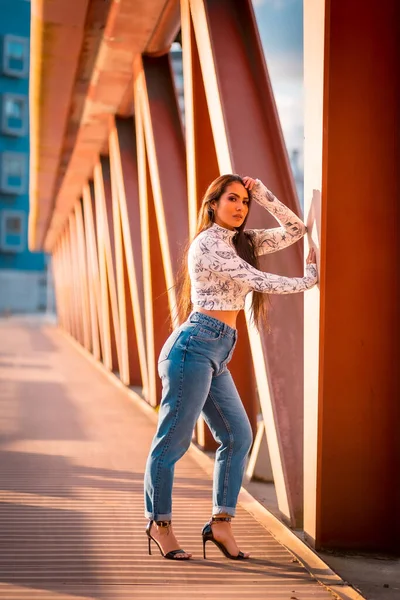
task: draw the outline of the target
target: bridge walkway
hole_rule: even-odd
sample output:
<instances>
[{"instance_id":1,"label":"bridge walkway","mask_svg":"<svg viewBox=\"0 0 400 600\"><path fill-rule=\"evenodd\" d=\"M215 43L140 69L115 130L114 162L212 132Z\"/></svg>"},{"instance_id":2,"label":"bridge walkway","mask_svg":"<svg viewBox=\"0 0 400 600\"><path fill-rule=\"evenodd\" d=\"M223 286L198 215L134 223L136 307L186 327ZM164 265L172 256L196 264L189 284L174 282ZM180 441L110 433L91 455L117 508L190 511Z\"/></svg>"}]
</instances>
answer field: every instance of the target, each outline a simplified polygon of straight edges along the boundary
<instances>
[{"instance_id":1,"label":"bridge walkway","mask_svg":"<svg viewBox=\"0 0 400 600\"><path fill-rule=\"evenodd\" d=\"M155 426L155 413L139 399L111 381L73 342L54 325L36 319L10 318L0 320L0 599L13 600L85 599L113 600L137 598L145 600L176 599L232 600L245 597L249 600L325 600L334 598L333 592L319 582L268 529L252 508L251 496L244 496L234 526L241 547L252 552L252 559L245 562L228 561L212 544L208 545L208 560L203 560L200 532L210 513L212 480L209 459L193 447L177 465L174 493L174 524L182 546L194 553L194 559L181 564L163 559L158 553L148 557L142 494L145 461ZM332 572L322 570L316 576L331 582Z\"/></svg>"}]
</instances>

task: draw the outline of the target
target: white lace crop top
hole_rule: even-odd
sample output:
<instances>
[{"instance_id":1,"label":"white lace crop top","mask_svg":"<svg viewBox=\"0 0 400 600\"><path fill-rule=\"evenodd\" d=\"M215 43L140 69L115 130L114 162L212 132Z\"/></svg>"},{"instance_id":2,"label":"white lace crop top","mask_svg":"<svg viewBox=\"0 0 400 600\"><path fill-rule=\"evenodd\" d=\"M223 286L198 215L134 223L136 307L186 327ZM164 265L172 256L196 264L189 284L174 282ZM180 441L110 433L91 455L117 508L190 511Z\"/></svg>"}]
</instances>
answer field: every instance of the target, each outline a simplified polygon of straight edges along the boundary
<instances>
[{"instance_id":1,"label":"white lace crop top","mask_svg":"<svg viewBox=\"0 0 400 600\"><path fill-rule=\"evenodd\" d=\"M214 223L211 227L201 232L192 242L188 254L188 265L191 282L191 298L194 309L199 306L209 310L243 310L246 296L251 290L272 294L288 294L301 292L314 286L317 281L316 264L306 264L306 275L301 278L295 277L291 278L261 271L255 268L239 257L233 243L233 238L236 232L222 227ZM302 238L306 231L306 226L294 213L277 199L260 181L257 180L251 191L252 198L274 215L281 227L260 230L247 228L246 232L253 237L257 255L274 252L290 245Z\"/></svg>"}]
</instances>

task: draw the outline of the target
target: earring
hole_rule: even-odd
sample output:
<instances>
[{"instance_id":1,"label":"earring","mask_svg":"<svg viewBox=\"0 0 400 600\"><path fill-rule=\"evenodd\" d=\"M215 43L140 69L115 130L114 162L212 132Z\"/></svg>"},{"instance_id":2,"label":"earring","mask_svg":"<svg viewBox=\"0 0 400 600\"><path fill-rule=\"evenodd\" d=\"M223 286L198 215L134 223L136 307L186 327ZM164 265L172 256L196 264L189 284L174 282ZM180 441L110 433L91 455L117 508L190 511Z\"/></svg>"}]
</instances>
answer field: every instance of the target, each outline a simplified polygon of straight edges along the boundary
<instances>
[{"instance_id":1,"label":"earring","mask_svg":"<svg viewBox=\"0 0 400 600\"><path fill-rule=\"evenodd\" d=\"M210 208L208 208L207 212L210 219L213 220L214 220L214 210L213 210Z\"/></svg>"}]
</instances>

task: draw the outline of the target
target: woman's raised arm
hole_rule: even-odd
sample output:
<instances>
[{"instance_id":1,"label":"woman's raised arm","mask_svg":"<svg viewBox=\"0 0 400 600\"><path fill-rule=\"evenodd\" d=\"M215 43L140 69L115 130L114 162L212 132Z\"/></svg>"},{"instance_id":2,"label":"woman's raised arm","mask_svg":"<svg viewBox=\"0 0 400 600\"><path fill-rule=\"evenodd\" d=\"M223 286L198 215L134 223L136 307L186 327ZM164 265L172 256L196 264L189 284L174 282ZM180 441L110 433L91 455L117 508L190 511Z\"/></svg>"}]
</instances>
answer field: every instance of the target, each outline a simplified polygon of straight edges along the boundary
<instances>
[{"instance_id":1,"label":"woman's raised arm","mask_svg":"<svg viewBox=\"0 0 400 600\"><path fill-rule=\"evenodd\" d=\"M274 195L260 180L256 179L253 184L248 186L251 192L252 199L265 208L275 217L281 226L269 229L250 229L246 230L253 238L257 255L275 252L289 246L302 238L307 230L306 226L298 216L286 206L277 199ZM246 177L245 176L244 181L252 179Z\"/></svg>"},{"instance_id":2,"label":"woman's raised arm","mask_svg":"<svg viewBox=\"0 0 400 600\"><path fill-rule=\"evenodd\" d=\"M195 269L200 270L206 269L212 272L217 273L222 277L246 284L253 290L264 293L275 294L289 294L302 292L314 286L317 282L317 268L315 262L315 252L312 250L307 258L306 273L305 277L286 277L261 271L255 268L238 256L231 246L222 240L214 240L212 245L204 244L200 244L201 258L201 265L195 265Z\"/></svg>"}]
</instances>

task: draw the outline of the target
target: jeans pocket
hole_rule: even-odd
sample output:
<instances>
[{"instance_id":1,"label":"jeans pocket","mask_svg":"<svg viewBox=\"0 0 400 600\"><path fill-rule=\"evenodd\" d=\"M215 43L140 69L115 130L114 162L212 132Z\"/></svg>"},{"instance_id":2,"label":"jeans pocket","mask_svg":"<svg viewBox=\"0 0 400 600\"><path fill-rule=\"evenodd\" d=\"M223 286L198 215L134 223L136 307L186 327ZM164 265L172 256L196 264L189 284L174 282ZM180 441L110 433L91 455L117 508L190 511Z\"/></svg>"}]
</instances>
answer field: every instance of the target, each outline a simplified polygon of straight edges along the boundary
<instances>
[{"instance_id":1,"label":"jeans pocket","mask_svg":"<svg viewBox=\"0 0 400 600\"><path fill-rule=\"evenodd\" d=\"M181 334L182 330L179 328L174 331L171 334L167 339L162 348L158 359L158 363L168 359Z\"/></svg>"},{"instance_id":2,"label":"jeans pocket","mask_svg":"<svg viewBox=\"0 0 400 600\"><path fill-rule=\"evenodd\" d=\"M198 326L195 331L191 338L191 339L204 342L210 342L217 341L221 339L221 331L220 331L202 326Z\"/></svg>"}]
</instances>

